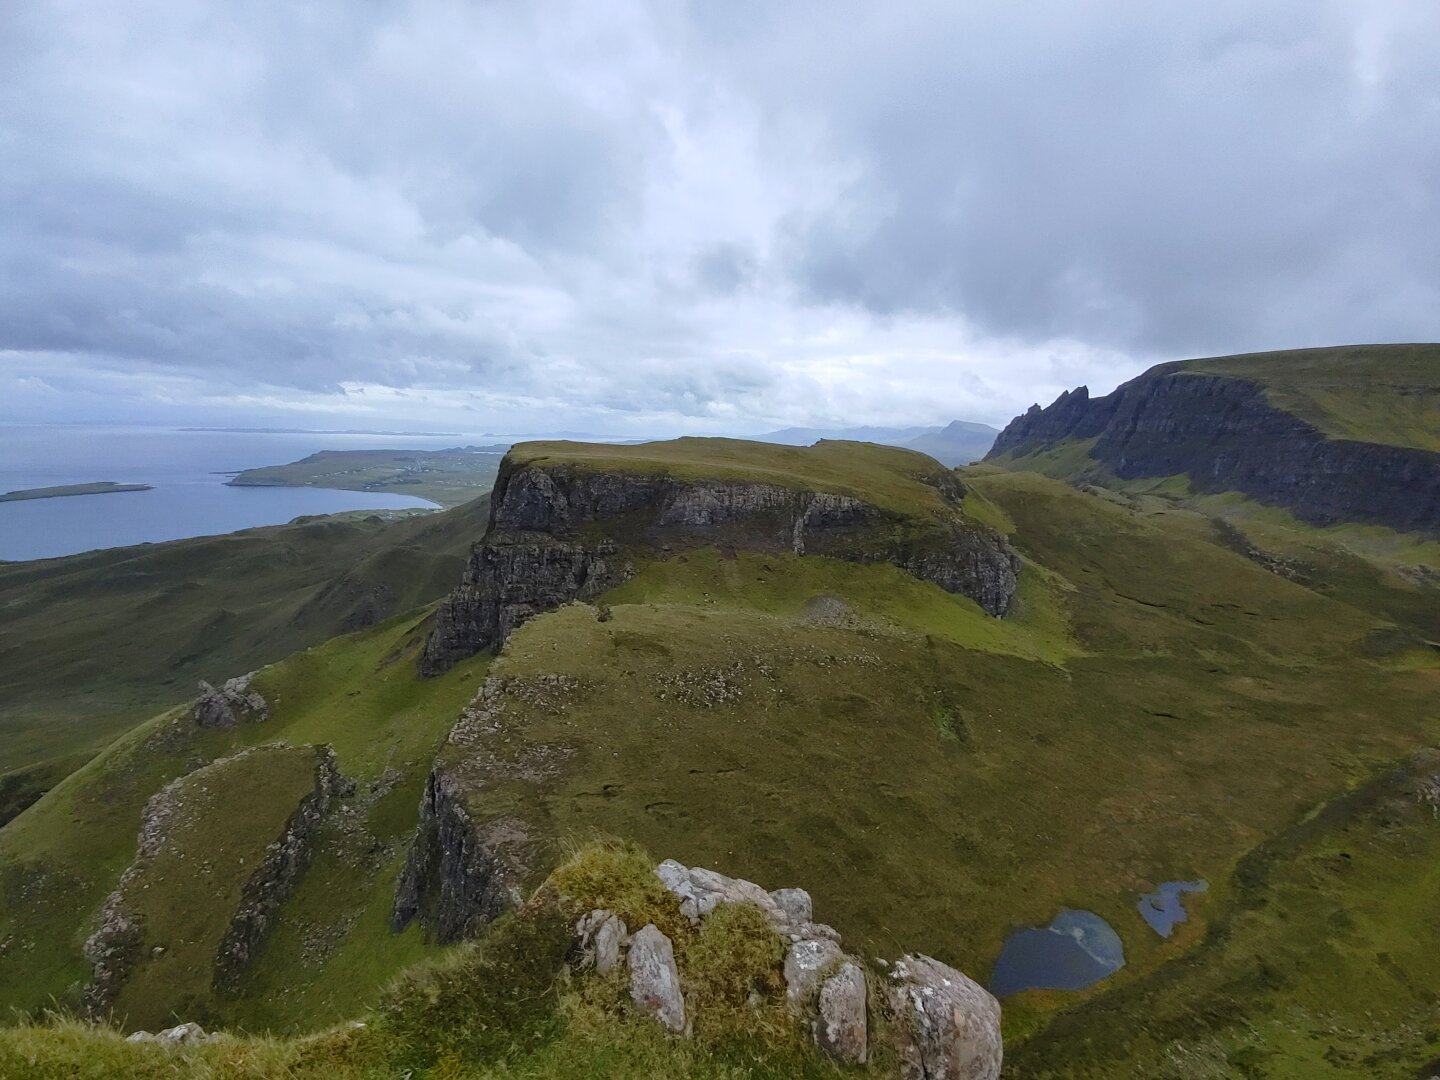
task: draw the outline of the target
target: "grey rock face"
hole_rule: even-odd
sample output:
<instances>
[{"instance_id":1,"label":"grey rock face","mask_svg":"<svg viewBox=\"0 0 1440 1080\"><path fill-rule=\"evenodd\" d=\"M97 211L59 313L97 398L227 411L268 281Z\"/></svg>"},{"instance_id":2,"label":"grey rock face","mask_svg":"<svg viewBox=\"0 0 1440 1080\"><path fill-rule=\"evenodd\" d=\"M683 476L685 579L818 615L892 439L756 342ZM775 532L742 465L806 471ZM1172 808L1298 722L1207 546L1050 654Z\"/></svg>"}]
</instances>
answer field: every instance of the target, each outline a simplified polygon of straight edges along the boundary
<instances>
[{"instance_id":1,"label":"grey rock face","mask_svg":"<svg viewBox=\"0 0 1440 1080\"><path fill-rule=\"evenodd\" d=\"M782 888L770 892L769 897L793 924L802 924L810 922L813 917L813 909L812 898L806 890L798 888Z\"/></svg>"},{"instance_id":2,"label":"grey rock face","mask_svg":"<svg viewBox=\"0 0 1440 1080\"><path fill-rule=\"evenodd\" d=\"M1001 1011L998 1001L982 987L953 968L925 955L908 955L896 962L891 971L888 996L902 1032L902 1076L907 1080L999 1080L1003 1056L1000 1026Z\"/></svg>"},{"instance_id":3,"label":"grey rock face","mask_svg":"<svg viewBox=\"0 0 1440 1080\"><path fill-rule=\"evenodd\" d=\"M209 1036L199 1024L192 1022L188 1022L160 1031L155 1037L155 1041L163 1045L174 1046L193 1045L211 1041L214 1036Z\"/></svg>"},{"instance_id":4,"label":"grey rock face","mask_svg":"<svg viewBox=\"0 0 1440 1080\"><path fill-rule=\"evenodd\" d=\"M243 722L261 722L269 718L269 707L263 696L251 688L251 681L256 673L251 672L228 680L218 689L203 680L198 683L200 694L193 707L192 713L198 726L209 729L225 729L232 728Z\"/></svg>"},{"instance_id":5,"label":"grey rock face","mask_svg":"<svg viewBox=\"0 0 1440 1080\"><path fill-rule=\"evenodd\" d=\"M467 811L459 784L437 765L428 778L420 809L420 820L398 885L391 926L397 933L417 917L439 943L459 941L521 900L518 883L523 874L522 854L528 839L521 823L502 820L478 826Z\"/></svg>"},{"instance_id":6,"label":"grey rock face","mask_svg":"<svg viewBox=\"0 0 1440 1080\"><path fill-rule=\"evenodd\" d=\"M823 937L838 941L840 936L830 927L811 922L812 908L809 894L800 889L784 889L768 892L753 882L728 876L700 867L688 868L672 858L658 865L655 872L665 887L680 900L680 910L693 924L697 924L721 903L750 904L763 911L777 933L794 939Z\"/></svg>"},{"instance_id":7,"label":"grey rock face","mask_svg":"<svg viewBox=\"0 0 1440 1080\"><path fill-rule=\"evenodd\" d=\"M626 925L618 916L608 910L597 909L590 912L579 921L576 930L582 953L582 967L592 967L598 973L603 974L614 968L620 961L622 950L629 938Z\"/></svg>"},{"instance_id":8,"label":"grey rock face","mask_svg":"<svg viewBox=\"0 0 1440 1080\"><path fill-rule=\"evenodd\" d=\"M628 955L631 998L641 1010L655 1017L667 1030L678 1034L686 1031L686 1013L671 941L652 924L648 924L632 938Z\"/></svg>"},{"instance_id":9,"label":"grey rock face","mask_svg":"<svg viewBox=\"0 0 1440 1080\"><path fill-rule=\"evenodd\" d=\"M1243 379L1184 371L1175 363L1155 367L1103 398L1091 399L1085 386L1065 393L1043 411L1038 405L1008 424L988 456L1038 450L1063 439L1097 439L1090 454L1125 479L1186 474L1197 492L1236 490L1265 503L1288 508L1304 521L1322 525L1345 521L1372 522L1403 530L1440 533L1440 452L1328 438L1313 425L1269 404L1260 386Z\"/></svg>"},{"instance_id":10,"label":"grey rock face","mask_svg":"<svg viewBox=\"0 0 1440 1080\"><path fill-rule=\"evenodd\" d=\"M314 830L324 818L336 798L353 792L353 785L341 775L333 750L328 745L316 748L315 786L290 817L281 836L269 845L263 858L244 885L240 902L217 951L213 971L212 985L221 994L233 991L260 948L279 908L293 893L308 868L312 854Z\"/></svg>"},{"instance_id":11,"label":"grey rock face","mask_svg":"<svg viewBox=\"0 0 1440 1080\"><path fill-rule=\"evenodd\" d=\"M964 486L952 473L938 469L929 480L957 510L951 519L919 527L895 514L841 493L807 491L756 482L680 479L658 474L588 471L569 465L517 465L507 457L497 478L487 536L474 548L461 585L441 605L419 666L423 675L439 674L461 659L484 650L498 651L510 633L530 617L576 600L589 601L624 581L634 570L620 554L620 543L648 551L714 545L746 550L818 554L860 562L890 562L943 588L973 598L991 615L1003 615L1009 607L1020 562L1003 537L959 513Z\"/></svg>"},{"instance_id":12,"label":"grey rock face","mask_svg":"<svg viewBox=\"0 0 1440 1080\"><path fill-rule=\"evenodd\" d=\"M787 988L786 993L787 1003L796 1014L806 1014L811 1010L821 983L844 959L844 954L836 942L823 938L802 940L792 944L785 958L783 970Z\"/></svg>"},{"instance_id":13,"label":"grey rock face","mask_svg":"<svg viewBox=\"0 0 1440 1080\"><path fill-rule=\"evenodd\" d=\"M818 1002L818 1014L814 1029L814 1037L818 1046L832 1058L846 1064L863 1064L867 1055L868 1029L866 1006L866 982L863 970L855 962L847 962L821 985Z\"/></svg>"}]
</instances>

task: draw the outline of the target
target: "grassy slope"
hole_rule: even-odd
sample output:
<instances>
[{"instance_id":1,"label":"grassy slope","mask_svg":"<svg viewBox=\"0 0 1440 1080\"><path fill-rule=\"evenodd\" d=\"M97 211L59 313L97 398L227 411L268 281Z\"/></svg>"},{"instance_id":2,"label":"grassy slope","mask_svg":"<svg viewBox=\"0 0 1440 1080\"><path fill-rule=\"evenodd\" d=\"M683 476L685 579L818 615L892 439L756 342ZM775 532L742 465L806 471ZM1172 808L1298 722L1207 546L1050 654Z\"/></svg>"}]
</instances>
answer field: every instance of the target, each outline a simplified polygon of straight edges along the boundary
<instances>
[{"instance_id":1,"label":"grassy slope","mask_svg":"<svg viewBox=\"0 0 1440 1080\"><path fill-rule=\"evenodd\" d=\"M116 999L114 1010L132 1026L153 1028L167 1023L173 1012L192 1016L208 1002L214 958L247 881L265 855L266 847L281 836L292 813L314 788L316 757L312 747L273 745L217 761L181 778L166 794L176 807L159 852L124 885L124 904L144 925L143 952Z\"/></svg>"},{"instance_id":2,"label":"grassy slope","mask_svg":"<svg viewBox=\"0 0 1440 1080\"><path fill-rule=\"evenodd\" d=\"M308 486L405 494L427 499L452 508L489 492L494 482L501 456L499 452L476 453L462 448L434 451L412 450L379 450L323 451L289 464L245 470L229 482L236 486Z\"/></svg>"},{"instance_id":3,"label":"grassy slope","mask_svg":"<svg viewBox=\"0 0 1440 1080\"><path fill-rule=\"evenodd\" d=\"M19 789L45 787L118 734L165 705L191 697L198 678L216 682L280 659L293 651L438 598L458 580L469 545L483 532L489 501L483 499L444 514L391 524L327 520L0 566L0 774L21 770L11 782ZM22 772L47 761L38 779Z\"/></svg>"},{"instance_id":4,"label":"grassy slope","mask_svg":"<svg viewBox=\"0 0 1440 1080\"><path fill-rule=\"evenodd\" d=\"M1047 921L1061 905L1091 908L1108 918L1124 937L1131 966L1105 986L1124 986L1186 951L1229 900L1228 876L1245 854L1331 794L1434 737L1435 658L1422 655L1404 669L1369 654L1382 619L1271 574L1178 521L1145 515L1034 475L991 473L974 477L978 512L1014 526L1013 540L1030 561L1026 601L1013 625L999 628L960 598L929 594L872 568L699 553L651 568L606 598L609 618L580 605L535 620L514 636L492 672L516 680L501 742L518 768L489 782L472 808L483 818L515 813L550 838L605 832L636 839L654 851L769 883L802 882L816 894L819 915L877 953L924 948L983 978L1010 927ZM1201 875L1216 883L1183 933L1167 943L1144 928L1133 901L1157 881ZM1010 1000L1009 1033L1019 1039L1074 996L1031 994ZM573 680L558 693L533 677L556 674ZM518 776L539 761L552 771L540 783Z\"/></svg>"},{"instance_id":5,"label":"grassy slope","mask_svg":"<svg viewBox=\"0 0 1440 1080\"><path fill-rule=\"evenodd\" d=\"M1238 376L1261 384L1270 403L1306 420L1331 437L1440 451L1440 344L1355 346L1252 354L1190 361L1184 366L1192 371Z\"/></svg>"},{"instance_id":6,"label":"grassy slope","mask_svg":"<svg viewBox=\"0 0 1440 1080\"><path fill-rule=\"evenodd\" d=\"M199 730L181 709L142 724L68 778L0 832L0 1009L36 1010L52 1002L73 1003L89 971L80 950L103 900L133 856L141 811L147 799L172 779L240 748L282 740L294 745L330 743L344 773L358 781L360 794L336 816L313 868L283 912L273 935L282 945L264 950L255 970L253 989L236 1001L174 1000L170 1003L233 1022L262 1026L280 1020L287 1029L312 1027L354 1010L400 967L424 953L417 934L394 939L380 920L353 915L389 903L399 854L414 825L414 811L434 750L475 685L484 661L459 666L439 680L416 680L412 663L424 631L413 615L307 650L262 673L256 684L274 705L271 720L226 732ZM182 887L206 918L217 918L229 902L201 876ZM375 796L369 786L383 777L388 794ZM145 1023L157 1023L155 1005L146 1007ZM310 941L314 948L292 948L295 940Z\"/></svg>"}]
</instances>

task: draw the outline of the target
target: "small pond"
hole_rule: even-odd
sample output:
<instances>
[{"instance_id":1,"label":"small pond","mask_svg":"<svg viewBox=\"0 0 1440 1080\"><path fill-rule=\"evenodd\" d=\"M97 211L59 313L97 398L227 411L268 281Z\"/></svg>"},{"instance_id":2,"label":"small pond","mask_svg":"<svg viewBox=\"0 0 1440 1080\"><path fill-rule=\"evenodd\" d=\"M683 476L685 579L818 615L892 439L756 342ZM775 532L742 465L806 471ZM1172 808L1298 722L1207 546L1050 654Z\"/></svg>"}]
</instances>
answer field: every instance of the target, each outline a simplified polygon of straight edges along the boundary
<instances>
[{"instance_id":1,"label":"small pond","mask_svg":"<svg viewBox=\"0 0 1440 1080\"><path fill-rule=\"evenodd\" d=\"M990 989L998 998L1029 989L1075 990L1090 986L1124 966L1123 945L1114 929L1100 916L1085 910L1063 909L1047 927L1020 929L1008 937L993 970Z\"/></svg>"},{"instance_id":2,"label":"small pond","mask_svg":"<svg viewBox=\"0 0 1440 1080\"><path fill-rule=\"evenodd\" d=\"M1161 883L1154 893L1143 895L1136 906L1148 925L1160 936L1169 938L1176 924L1186 921L1188 916L1182 900L1183 894L1204 892L1208 887L1208 882L1202 879L1193 881L1172 881Z\"/></svg>"}]
</instances>

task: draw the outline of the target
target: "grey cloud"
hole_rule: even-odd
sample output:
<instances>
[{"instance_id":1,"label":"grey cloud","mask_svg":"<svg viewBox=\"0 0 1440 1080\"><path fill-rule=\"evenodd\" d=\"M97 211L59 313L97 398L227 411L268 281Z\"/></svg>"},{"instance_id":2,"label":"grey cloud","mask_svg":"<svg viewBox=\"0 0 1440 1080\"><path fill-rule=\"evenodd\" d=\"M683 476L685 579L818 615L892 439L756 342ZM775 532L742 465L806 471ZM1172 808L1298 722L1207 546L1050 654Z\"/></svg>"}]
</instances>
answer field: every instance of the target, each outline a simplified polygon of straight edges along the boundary
<instances>
[{"instance_id":1,"label":"grey cloud","mask_svg":"<svg viewBox=\"0 0 1440 1080\"><path fill-rule=\"evenodd\" d=\"M151 2L78 8L36 1L0 9L0 392L13 367L17 402L50 386L34 372L67 357L62 386L80 385L86 365L144 403L201 391L342 411L381 400L426 417L447 406L499 418L530 407L559 427L604 422L757 430L807 421L926 423L963 416L995 422L1077 380L1102 386L1166 356L1360 340L1435 338L1440 291L1440 10L1421 2L1219 1L1164 9L1127 0L1070 5L689 4L549 5L437 3L262 5Z\"/></svg>"}]
</instances>

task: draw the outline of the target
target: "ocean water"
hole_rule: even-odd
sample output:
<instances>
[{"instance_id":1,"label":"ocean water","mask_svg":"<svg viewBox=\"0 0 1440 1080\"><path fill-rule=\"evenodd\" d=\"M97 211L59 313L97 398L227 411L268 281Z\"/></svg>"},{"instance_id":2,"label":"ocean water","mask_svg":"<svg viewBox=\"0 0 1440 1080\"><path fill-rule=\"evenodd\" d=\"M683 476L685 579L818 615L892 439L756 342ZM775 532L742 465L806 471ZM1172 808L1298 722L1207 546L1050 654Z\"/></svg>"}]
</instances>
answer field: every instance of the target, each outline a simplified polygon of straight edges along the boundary
<instances>
[{"instance_id":1,"label":"ocean water","mask_svg":"<svg viewBox=\"0 0 1440 1080\"><path fill-rule=\"evenodd\" d=\"M281 524L300 516L353 510L431 507L435 504L411 496L311 488L234 488L224 485L230 474L248 468L287 463L321 450L404 448L431 449L509 441L502 437L475 435L408 436L177 430L164 428L0 424L0 491L104 481L152 484L153 490L0 503L0 560L25 560L51 557L104 548L224 533L255 526Z\"/></svg>"}]
</instances>

